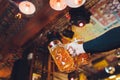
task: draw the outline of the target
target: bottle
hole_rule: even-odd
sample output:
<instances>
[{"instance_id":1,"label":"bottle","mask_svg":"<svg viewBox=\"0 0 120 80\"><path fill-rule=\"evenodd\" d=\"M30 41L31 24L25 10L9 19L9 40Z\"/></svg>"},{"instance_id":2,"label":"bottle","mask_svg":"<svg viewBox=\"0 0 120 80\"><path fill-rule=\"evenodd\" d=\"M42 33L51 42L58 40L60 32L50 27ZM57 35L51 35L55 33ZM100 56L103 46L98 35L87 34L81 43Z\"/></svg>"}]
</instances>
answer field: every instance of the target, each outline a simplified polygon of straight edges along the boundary
<instances>
[{"instance_id":1,"label":"bottle","mask_svg":"<svg viewBox=\"0 0 120 80\"><path fill-rule=\"evenodd\" d=\"M74 64L74 60L68 52L64 47L64 46L60 40L54 40L50 42L48 46L48 50L49 48L50 54L51 54L53 59L59 70L59 71L68 73L75 70Z\"/></svg>"}]
</instances>

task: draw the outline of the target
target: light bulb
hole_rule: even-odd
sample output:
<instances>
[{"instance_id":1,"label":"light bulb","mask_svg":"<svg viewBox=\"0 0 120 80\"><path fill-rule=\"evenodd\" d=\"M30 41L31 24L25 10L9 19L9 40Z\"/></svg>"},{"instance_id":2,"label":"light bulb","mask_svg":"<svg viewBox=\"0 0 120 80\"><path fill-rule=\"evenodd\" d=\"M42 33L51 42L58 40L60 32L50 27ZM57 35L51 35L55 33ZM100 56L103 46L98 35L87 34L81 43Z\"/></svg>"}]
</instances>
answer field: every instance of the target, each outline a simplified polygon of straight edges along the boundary
<instances>
[{"instance_id":1,"label":"light bulb","mask_svg":"<svg viewBox=\"0 0 120 80\"><path fill-rule=\"evenodd\" d=\"M51 8L55 10L60 11L66 8L67 6L64 0L50 0L50 2L49 3Z\"/></svg>"},{"instance_id":2,"label":"light bulb","mask_svg":"<svg viewBox=\"0 0 120 80\"><path fill-rule=\"evenodd\" d=\"M85 0L65 0L66 4L70 7L72 8L76 8L81 6L87 1Z\"/></svg>"},{"instance_id":3,"label":"light bulb","mask_svg":"<svg viewBox=\"0 0 120 80\"><path fill-rule=\"evenodd\" d=\"M84 26L84 23L80 22L82 23L79 23L80 28L81 27Z\"/></svg>"},{"instance_id":4,"label":"light bulb","mask_svg":"<svg viewBox=\"0 0 120 80\"><path fill-rule=\"evenodd\" d=\"M26 15L30 15L35 13L36 9L34 4L28 1L23 1L19 3L19 8L20 12L21 12Z\"/></svg>"}]
</instances>

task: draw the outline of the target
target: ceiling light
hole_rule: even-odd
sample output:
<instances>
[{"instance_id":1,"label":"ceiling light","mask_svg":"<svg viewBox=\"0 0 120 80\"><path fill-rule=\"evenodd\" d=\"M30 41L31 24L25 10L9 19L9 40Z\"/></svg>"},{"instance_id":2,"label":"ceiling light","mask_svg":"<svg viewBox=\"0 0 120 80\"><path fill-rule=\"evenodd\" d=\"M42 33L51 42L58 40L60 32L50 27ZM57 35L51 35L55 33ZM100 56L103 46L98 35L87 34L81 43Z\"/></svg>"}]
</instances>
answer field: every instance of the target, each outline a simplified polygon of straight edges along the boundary
<instances>
[{"instance_id":1,"label":"ceiling light","mask_svg":"<svg viewBox=\"0 0 120 80\"><path fill-rule=\"evenodd\" d=\"M82 6L78 8L72 8L69 10L70 20L69 19L70 23L72 23L74 25L81 27L90 22L90 20L91 12L86 9L85 6Z\"/></svg>"},{"instance_id":2,"label":"ceiling light","mask_svg":"<svg viewBox=\"0 0 120 80\"><path fill-rule=\"evenodd\" d=\"M55 10L60 11L66 8L67 6L64 0L50 0L50 2L49 3L51 8Z\"/></svg>"},{"instance_id":3,"label":"ceiling light","mask_svg":"<svg viewBox=\"0 0 120 80\"><path fill-rule=\"evenodd\" d=\"M30 15L35 13L36 9L34 4L28 1L23 1L19 3L19 8L20 12L26 15Z\"/></svg>"},{"instance_id":4,"label":"ceiling light","mask_svg":"<svg viewBox=\"0 0 120 80\"><path fill-rule=\"evenodd\" d=\"M49 3L51 8L55 10L60 11L64 9L68 6L71 8L77 8L83 5L86 1L87 0L50 0Z\"/></svg>"},{"instance_id":5,"label":"ceiling light","mask_svg":"<svg viewBox=\"0 0 120 80\"><path fill-rule=\"evenodd\" d=\"M78 20L76 24L73 24L80 27L81 27L85 26L86 22L83 20Z\"/></svg>"},{"instance_id":6,"label":"ceiling light","mask_svg":"<svg viewBox=\"0 0 120 80\"><path fill-rule=\"evenodd\" d=\"M72 8L76 8L81 6L87 1L85 0L65 0L66 4L70 7Z\"/></svg>"},{"instance_id":7,"label":"ceiling light","mask_svg":"<svg viewBox=\"0 0 120 80\"><path fill-rule=\"evenodd\" d=\"M79 25L80 27L85 26L83 25L85 24L80 22Z\"/></svg>"}]
</instances>

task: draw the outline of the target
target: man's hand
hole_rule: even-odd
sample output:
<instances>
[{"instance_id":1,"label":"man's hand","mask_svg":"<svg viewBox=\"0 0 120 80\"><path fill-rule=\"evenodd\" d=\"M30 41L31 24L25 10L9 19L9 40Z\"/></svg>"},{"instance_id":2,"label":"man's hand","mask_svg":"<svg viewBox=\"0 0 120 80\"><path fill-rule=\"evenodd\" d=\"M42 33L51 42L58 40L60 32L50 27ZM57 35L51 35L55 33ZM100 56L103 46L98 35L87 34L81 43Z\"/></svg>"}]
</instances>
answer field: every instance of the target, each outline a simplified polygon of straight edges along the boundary
<instances>
[{"instance_id":1,"label":"man's hand","mask_svg":"<svg viewBox=\"0 0 120 80\"><path fill-rule=\"evenodd\" d=\"M73 57L76 56L77 56L82 53L86 53L85 52L83 48L83 44L79 44L78 42L73 42L66 44L65 47L68 51Z\"/></svg>"}]
</instances>

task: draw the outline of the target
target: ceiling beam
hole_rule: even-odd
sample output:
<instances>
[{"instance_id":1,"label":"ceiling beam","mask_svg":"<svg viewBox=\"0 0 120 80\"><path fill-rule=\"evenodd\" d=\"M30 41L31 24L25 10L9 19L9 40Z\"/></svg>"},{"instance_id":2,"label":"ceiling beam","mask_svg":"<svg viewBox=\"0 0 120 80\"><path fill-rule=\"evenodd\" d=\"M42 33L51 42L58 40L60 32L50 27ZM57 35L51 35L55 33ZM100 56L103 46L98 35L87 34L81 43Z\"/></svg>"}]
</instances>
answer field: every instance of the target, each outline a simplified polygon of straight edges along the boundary
<instances>
[{"instance_id":1,"label":"ceiling beam","mask_svg":"<svg viewBox=\"0 0 120 80\"><path fill-rule=\"evenodd\" d=\"M60 11L56 11L50 8L51 7L47 4L48 5L44 5L46 6L42 8L43 9L37 12L39 13L37 13L29 20L25 26L21 31L22 32L20 32L12 39L12 43L17 46L21 46L25 44L29 39L33 38L36 34L40 32L42 28L44 28L46 25L54 20L55 20L55 17L56 19L58 15L63 14L64 15L66 11L67 10Z\"/></svg>"}]
</instances>

